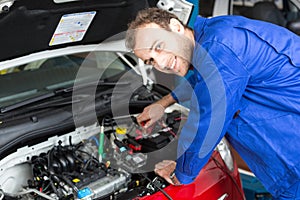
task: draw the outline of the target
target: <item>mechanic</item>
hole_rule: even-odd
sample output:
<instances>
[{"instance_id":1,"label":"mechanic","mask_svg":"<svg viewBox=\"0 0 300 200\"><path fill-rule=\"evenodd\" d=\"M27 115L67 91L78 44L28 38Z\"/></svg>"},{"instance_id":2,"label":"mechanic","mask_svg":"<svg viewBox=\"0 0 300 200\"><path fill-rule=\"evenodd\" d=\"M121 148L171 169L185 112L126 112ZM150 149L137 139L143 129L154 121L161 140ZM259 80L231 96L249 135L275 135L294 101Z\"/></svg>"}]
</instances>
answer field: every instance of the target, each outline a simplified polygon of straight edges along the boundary
<instances>
[{"instance_id":1,"label":"mechanic","mask_svg":"<svg viewBox=\"0 0 300 200\"><path fill-rule=\"evenodd\" d=\"M130 23L126 36L126 46L147 64L153 65L157 70L166 73L172 73L184 77L189 70L193 70L193 75L160 100L148 106L144 110L137 118L138 122L144 124L146 129L162 116L165 108L176 102L180 103L190 99L190 113L178 139L177 161L165 160L155 165L155 172L164 178L170 183L176 185L191 183L208 160L216 146L225 134L228 140L275 199L300 199L300 85L300 37L286 29L270 23L249 19L239 16L224 16L209 18L197 17L193 30L182 24L176 16L163 10L155 8L149 8L139 12L135 20Z\"/></svg>"}]
</instances>

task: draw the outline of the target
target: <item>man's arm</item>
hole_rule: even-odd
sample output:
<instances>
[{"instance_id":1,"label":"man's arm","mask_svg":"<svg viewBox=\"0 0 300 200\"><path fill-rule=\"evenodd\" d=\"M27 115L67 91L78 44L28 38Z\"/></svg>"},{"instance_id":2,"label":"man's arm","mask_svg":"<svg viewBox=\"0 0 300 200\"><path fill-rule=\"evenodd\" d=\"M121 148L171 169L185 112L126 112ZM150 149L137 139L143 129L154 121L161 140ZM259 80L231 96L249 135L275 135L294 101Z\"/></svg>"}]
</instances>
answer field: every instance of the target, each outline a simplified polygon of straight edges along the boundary
<instances>
[{"instance_id":1,"label":"man's arm","mask_svg":"<svg viewBox=\"0 0 300 200\"><path fill-rule=\"evenodd\" d=\"M193 92L191 99L190 113L186 122L182 129L178 142L176 171L175 172L176 176L181 183L186 184L191 183L208 160L216 146L225 134L234 114L239 108L239 103L241 99L249 80L250 75L243 64L230 48L217 42L212 41L202 45L205 49L200 49L197 55L199 61L197 69L199 69L196 75L198 79Z\"/></svg>"}]
</instances>

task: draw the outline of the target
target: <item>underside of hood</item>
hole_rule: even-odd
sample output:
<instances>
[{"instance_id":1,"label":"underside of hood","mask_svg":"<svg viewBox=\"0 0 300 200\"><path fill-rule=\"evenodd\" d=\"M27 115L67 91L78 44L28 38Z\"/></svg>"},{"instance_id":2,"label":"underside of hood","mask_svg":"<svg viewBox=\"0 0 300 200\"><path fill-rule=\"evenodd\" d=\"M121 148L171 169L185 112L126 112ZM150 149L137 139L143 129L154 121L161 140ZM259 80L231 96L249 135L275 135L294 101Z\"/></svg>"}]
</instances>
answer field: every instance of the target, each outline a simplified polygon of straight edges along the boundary
<instances>
[{"instance_id":1,"label":"underside of hood","mask_svg":"<svg viewBox=\"0 0 300 200\"><path fill-rule=\"evenodd\" d=\"M138 11L148 6L147 0L85 0L62 3L56 3L51 0L44 0L40 1L34 0L18 0L10 2L11 6L2 6L2 11L0 15L0 61L7 60L37 52L52 49L60 48L74 45L89 44L97 44L119 33L126 31L127 25L136 15Z\"/></svg>"}]
</instances>

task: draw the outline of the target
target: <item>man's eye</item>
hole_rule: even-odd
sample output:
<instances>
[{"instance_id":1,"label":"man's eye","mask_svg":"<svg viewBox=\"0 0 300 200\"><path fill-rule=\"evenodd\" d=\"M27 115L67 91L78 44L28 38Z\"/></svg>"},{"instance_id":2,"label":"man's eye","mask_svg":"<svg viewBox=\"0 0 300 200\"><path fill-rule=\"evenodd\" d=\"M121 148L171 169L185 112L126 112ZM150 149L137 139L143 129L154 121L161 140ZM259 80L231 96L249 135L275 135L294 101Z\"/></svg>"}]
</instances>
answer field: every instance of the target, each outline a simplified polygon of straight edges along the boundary
<instances>
[{"instance_id":1,"label":"man's eye","mask_svg":"<svg viewBox=\"0 0 300 200\"><path fill-rule=\"evenodd\" d=\"M156 45L155 48L156 51L161 51L162 49L162 44L160 43Z\"/></svg>"},{"instance_id":2,"label":"man's eye","mask_svg":"<svg viewBox=\"0 0 300 200\"><path fill-rule=\"evenodd\" d=\"M153 65L154 63L154 59L152 58L149 59L144 61L145 64L148 65Z\"/></svg>"}]
</instances>

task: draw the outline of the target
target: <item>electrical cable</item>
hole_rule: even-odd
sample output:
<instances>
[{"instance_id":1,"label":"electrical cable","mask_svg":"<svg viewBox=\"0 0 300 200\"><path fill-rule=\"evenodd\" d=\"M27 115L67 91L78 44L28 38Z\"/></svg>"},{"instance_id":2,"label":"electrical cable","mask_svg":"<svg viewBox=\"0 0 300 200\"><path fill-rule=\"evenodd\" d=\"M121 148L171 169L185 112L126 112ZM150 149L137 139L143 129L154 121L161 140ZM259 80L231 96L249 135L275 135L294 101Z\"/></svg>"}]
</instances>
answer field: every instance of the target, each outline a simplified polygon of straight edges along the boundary
<instances>
[{"instance_id":1,"label":"electrical cable","mask_svg":"<svg viewBox=\"0 0 300 200\"><path fill-rule=\"evenodd\" d=\"M40 192L43 192L47 190L50 186L50 180L47 185L44 187L42 187L42 191Z\"/></svg>"},{"instance_id":2,"label":"electrical cable","mask_svg":"<svg viewBox=\"0 0 300 200\"><path fill-rule=\"evenodd\" d=\"M156 188L166 196L166 198L170 199L168 200L173 200L171 196L165 191L159 187L155 184L153 184ZM139 174L144 177L146 179L147 179L151 184L152 180L146 176L142 173Z\"/></svg>"},{"instance_id":3,"label":"electrical cable","mask_svg":"<svg viewBox=\"0 0 300 200\"><path fill-rule=\"evenodd\" d=\"M187 117L178 117L174 119L175 121L186 120L187 120Z\"/></svg>"},{"instance_id":4,"label":"electrical cable","mask_svg":"<svg viewBox=\"0 0 300 200\"><path fill-rule=\"evenodd\" d=\"M212 158L216 164L219 169L220 169L228 175L232 180L238 191L242 198L243 199L245 200L245 198L242 191L241 190L238 184L234 178L228 170L224 169L224 167L222 167L222 165L218 160L213 157Z\"/></svg>"},{"instance_id":5,"label":"electrical cable","mask_svg":"<svg viewBox=\"0 0 300 200\"><path fill-rule=\"evenodd\" d=\"M175 138L177 138L176 132L175 134L170 127L169 127L163 122L158 121L159 124L165 129Z\"/></svg>"},{"instance_id":6,"label":"electrical cable","mask_svg":"<svg viewBox=\"0 0 300 200\"><path fill-rule=\"evenodd\" d=\"M2 200L5 196L2 190L0 190L0 200Z\"/></svg>"},{"instance_id":7,"label":"electrical cable","mask_svg":"<svg viewBox=\"0 0 300 200\"><path fill-rule=\"evenodd\" d=\"M79 190L75 184L73 184L73 182L68 179L68 178L63 175L61 175L62 179L70 186L71 186L74 192L78 193Z\"/></svg>"},{"instance_id":8,"label":"electrical cable","mask_svg":"<svg viewBox=\"0 0 300 200\"><path fill-rule=\"evenodd\" d=\"M96 136L91 136L93 137L88 138L94 141L97 147L99 146L99 141Z\"/></svg>"},{"instance_id":9,"label":"electrical cable","mask_svg":"<svg viewBox=\"0 0 300 200\"><path fill-rule=\"evenodd\" d=\"M71 146L73 146L72 141L72 136L70 134L69 139L69 146L73 147Z\"/></svg>"},{"instance_id":10,"label":"electrical cable","mask_svg":"<svg viewBox=\"0 0 300 200\"><path fill-rule=\"evenodd\" d=\"M117 138L117 137L114 130L115 130L114 127L114 122L113 118L108 115L107 115L102 119L102 123L104 121L105 122L106 120L107 124L108 122L111 127L112 132L115 138ZM105 123L102 125L105 126Z\"/></svg>"},{"instance_id":11,"label":"electrical cable","mask_svg":"<svg viewBox=\"0 0 300 200\"><path fill-rule=\"evenodd\" d=\"M46 199L51 200L55 200L57 199L53 198L52 197L45 194L35 189L29 188L31 189L27 189L21 192L15 193L11 194L13 193L3 193L6 195L11 197L15 197L31 193L35 193L40 196Z\"/></svg>"}]
</instances>

